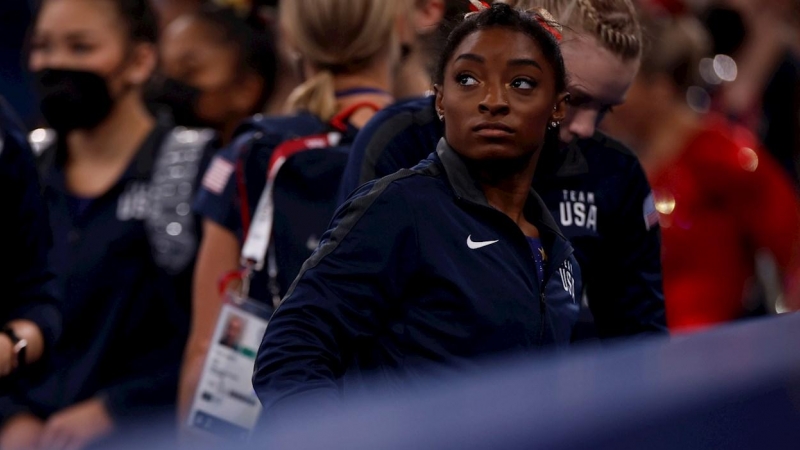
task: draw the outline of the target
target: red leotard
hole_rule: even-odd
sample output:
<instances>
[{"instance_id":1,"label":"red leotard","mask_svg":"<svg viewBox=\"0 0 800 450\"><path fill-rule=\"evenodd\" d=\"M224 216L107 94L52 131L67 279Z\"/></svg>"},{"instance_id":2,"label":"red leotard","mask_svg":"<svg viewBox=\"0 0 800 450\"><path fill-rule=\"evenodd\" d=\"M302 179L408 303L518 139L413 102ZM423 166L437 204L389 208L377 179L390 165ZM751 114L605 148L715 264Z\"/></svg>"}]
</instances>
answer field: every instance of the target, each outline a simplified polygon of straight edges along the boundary
<instances>
[{"instance_id":1,"label":"red leotard","mask_svg":"<svg viewBox=\"0 0 800 450\"><path fill-rule=\"evenodd\" d=\"M658 172L649 175L662 227L662 254L664 287L668 324L672 330L684 330L736 319L744 313L743 301L748 284L755 276L755 254L758 249L770 250L783 274L794 273L798 246L800 242L800 217L797 198L792 184L777 163L767 154L759 149L755 138L744 128L726 123L722 118L711 116L687 143L677 159Z\"/></svg>"}]
</instances>

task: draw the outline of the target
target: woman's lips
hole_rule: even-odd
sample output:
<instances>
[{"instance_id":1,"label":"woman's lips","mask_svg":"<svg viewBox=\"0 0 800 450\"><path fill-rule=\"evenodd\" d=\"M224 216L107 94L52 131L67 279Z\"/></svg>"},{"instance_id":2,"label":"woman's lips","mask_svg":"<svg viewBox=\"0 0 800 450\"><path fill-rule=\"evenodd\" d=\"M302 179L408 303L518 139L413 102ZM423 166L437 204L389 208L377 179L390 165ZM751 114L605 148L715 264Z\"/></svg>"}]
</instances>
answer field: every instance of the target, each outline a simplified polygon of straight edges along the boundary
<instances>
[{"instance_id":1,"label":"woman's lips","mask_svg":"<svg viewBox=\"0 0 800 450\"><path fill-rule=\"evenodd\" d=\"M496 122L484 122L473 127L473 130L478 136L490 138L501 138L514 134L514 129L504 124Z\"/></svg>"}]
</instances>

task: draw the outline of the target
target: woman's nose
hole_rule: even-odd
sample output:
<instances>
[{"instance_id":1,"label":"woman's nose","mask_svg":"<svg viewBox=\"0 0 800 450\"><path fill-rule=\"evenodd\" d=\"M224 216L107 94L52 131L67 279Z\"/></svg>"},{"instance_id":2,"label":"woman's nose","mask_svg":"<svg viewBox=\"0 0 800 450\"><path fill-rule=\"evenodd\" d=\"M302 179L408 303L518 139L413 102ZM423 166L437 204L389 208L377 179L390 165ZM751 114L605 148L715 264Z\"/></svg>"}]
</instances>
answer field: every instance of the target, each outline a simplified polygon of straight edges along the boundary
<instances>
[{"instance_id":1,"label":"woman's nose","mask_svg":"<svg viewBox=\"0 0 800 450\"><path fill-rule=\"evenodd\" d=\"M485 96L479 104L479 110L482 112L486 112L492 115L505 114L509 111L509 106L504 87L498 83L486 83L486 89Z\"/></svg>"},{"instance_id":2,"label":"woman's nose","mask_svg":"<svg viewBox=\"0 0 800 450\"><path fill-rule=\"evenodd\" d=\"M568 123L563 124L571 134L579 138L587 138L592 137L595 131L598 112L590 109L586 109L576 108L567 121Z\"/></svg>"}]
</instances>

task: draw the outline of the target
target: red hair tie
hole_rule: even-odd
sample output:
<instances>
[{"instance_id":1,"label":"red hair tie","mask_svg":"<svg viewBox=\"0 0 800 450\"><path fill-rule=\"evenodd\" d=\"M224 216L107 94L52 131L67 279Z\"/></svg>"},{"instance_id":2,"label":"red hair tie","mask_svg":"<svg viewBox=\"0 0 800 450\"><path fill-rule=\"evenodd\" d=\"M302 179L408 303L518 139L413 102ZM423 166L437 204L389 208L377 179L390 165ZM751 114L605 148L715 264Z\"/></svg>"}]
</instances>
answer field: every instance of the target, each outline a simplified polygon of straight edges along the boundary
<instances>
[{"instance_id":1,"label":"red hair tie","mask_svg":"<svg viewBox=\"0 0 800 450\"><path fill-rule=\"evenodd\" d=\"M537 22L551 34L555 39L558 43L562 40L561 27L562 26L558 25L553 16L546 10L540 8L534 12Z\"/></svg>"},{"instance_id":2,"label":"red hair tie","mask_svg":"<svg viewBox=\"0 0 800 450\"><path fill-rule=\"evenodd\" d=\"M470 4L470 11L475 12L477 12L484 9L488 9L490 7L488 3L484 1L476 0L469 0Z\"/></svg>"}]
</instances>

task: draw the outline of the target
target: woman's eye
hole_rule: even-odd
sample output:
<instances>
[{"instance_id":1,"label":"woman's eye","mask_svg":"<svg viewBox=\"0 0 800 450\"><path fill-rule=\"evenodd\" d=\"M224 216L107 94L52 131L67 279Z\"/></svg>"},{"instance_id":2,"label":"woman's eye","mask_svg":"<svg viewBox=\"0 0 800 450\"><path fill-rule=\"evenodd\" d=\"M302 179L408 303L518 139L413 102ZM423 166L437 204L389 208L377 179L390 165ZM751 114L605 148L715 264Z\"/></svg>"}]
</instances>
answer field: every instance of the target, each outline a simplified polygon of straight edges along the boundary
<instances>
[{"instance_id":1,"label":"woman's eye","mask_svg":"<svg viewBox=\"0 0 800 450\"><path fill-rule=\"evenodd\" d=\"M45 41L41 40L35 40L31 42L30 46L30 50L33 51L46 51L49 46Z\"/></svg>"},{"instance_id":2,"label":"woman's eye","mask_svg":"<svg viewBox=\"0 0 800 450\"><path fill-rule=\"evenodd\" d=\"M75 43L71 45L71 50L76 53L87 53L93 50L94 46L84 43Z\"/></svg>"},{"instance_id":3,"label":"woman's eye","mask_svg":"<svg viewBox=\"0 0 800 450\"><path fill-rule=\"evenodd\" d=\"M460 85L465 86L469 86L476 85L478 82L475 78L469 75L461 74L456 77L456 80Z\"/></svg>"},{"instance_id":4,"label":"woman's eye","mask_svg":"<svg viewBox=\"0 0 800 450\"><path fill-rule=\"evenodd\" d=\"M600 114L604 115L610 113L612 113L614 110L613 106L607 105L606 105L602 107L600 111Z\"/></svg>"},{"instance_id":5,"label":"woman's eye","mask_svg":"<svg viewBox=\"0 0 800 450\"><path fill-rule=\"evenodd\" d=\"M597 123L599 124L604 118L608 113L612 113L614 110L613 106L606 105L602 107L601 107L598 114L597 119Z\"/></svg>"},{"instance_id":6,"label":"woman's eye","mask_svg":"<svg viewBox=\"0 0 800 450\"><path fill-rule=\"evenodd\" d=\"M533 89L537 84L532 80L523 78L519 78L512 81L511 86L518 89Z\"/></svg>"}]
</instances>

